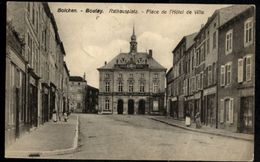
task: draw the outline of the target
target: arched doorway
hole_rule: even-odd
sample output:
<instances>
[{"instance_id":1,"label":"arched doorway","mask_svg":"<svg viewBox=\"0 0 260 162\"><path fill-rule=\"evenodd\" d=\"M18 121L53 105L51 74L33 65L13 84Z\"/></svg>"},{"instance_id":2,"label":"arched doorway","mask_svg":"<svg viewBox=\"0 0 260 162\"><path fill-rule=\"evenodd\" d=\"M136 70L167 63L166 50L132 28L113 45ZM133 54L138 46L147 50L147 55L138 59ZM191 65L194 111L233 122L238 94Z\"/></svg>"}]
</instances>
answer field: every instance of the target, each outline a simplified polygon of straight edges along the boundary
<instances>
[{"instance_id":1,"label":"arched doorway","mask_svg":"<svg viewBox=\"0 0 260 162\"><path fill-rule=\"evenodd\" d=\"M128 99L128 114L134 114L134 100L130 99L129 101Z\"/></svg>"},{"instance_id":2,"label":"arched doorway","mask_svg":"<svg viewBox=\"0 0 260 162\"><path fill-rule=\"evenodd\" d=\"M141 99L139 102L138 109L138 114L145 114L145 100Z\"/></svg>"},{"instance_id":3,"label":"arched doorway","mask_svg":"<svg viewBox=\"0 0 260 162\"><path fill-rule=\"evenodd\" d=\"M117 110L118 114L123 114L123 100L119 99L118 102L117 106Z\"/></svg>"}]
</instances>

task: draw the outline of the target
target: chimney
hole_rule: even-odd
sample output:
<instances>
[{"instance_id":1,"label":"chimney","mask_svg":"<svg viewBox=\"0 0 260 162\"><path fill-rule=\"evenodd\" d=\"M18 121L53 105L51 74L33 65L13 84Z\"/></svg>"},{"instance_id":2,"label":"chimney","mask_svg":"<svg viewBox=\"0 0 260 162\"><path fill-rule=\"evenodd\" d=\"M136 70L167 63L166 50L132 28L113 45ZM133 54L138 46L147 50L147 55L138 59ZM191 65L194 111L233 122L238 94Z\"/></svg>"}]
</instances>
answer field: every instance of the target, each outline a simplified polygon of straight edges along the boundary
<instances>
[{"instance_id":1,"label":"chimney","mask_svg":"<svg viewBox=\"0 0 260 162\"><path fill-rule=\"evenodd\" d=\"M106 66L107 62L106 60L104 64L105 64Z\"/></svg>"},{"instance_id":2,"label":"chimney","mask_svg":"<svg viewBox=\"0 0 260 162\"><path fill-rule=\"evenodd\" d=\"M149 49L149 57L152 58L152 51L153 50Z\"/></svg>"}]
</instances>

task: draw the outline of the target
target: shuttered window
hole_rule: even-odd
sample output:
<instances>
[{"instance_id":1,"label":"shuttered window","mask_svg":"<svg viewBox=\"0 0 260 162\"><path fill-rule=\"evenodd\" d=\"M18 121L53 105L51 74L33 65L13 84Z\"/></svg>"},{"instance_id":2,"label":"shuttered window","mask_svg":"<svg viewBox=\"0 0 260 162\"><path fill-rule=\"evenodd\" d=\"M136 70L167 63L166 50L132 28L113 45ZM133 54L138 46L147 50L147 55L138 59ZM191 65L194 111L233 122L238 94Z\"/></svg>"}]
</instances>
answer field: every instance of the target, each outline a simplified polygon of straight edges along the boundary
<instances>
[{"instance_id":1,"label":"shuttered window","mask_svg":"<svg viewBox=\"0 0 260 162\"><path fill-rule=\"evenodd\" d=\"M223 123L224 121L224 99L221 99L220 102L221 106L220 104L220 123Z\"/></svg>"},{"instance_id":2,"label":"shuttered window","mask_svg":"<svg viewBox=\"0 0 260 162\"><path fill-rule=\"evenodd\" d=\"M231 80L232 78L231 79L232 75L231 77L232 73L231 75L232 71L232 64L230 63L229 62L226 66L226 83L227 85L231 84Z\"/></svg>"},{"instance_id":3,"label":"shuttered window","mask_svg":"<svg viewBox=\"0 0 260 162\"><path fill-rule=\"evenodd\" d=\"M225 85L225 66L223 65L221 65L221 79L220 77L221 81L220 79L220 85L223 86Z\"/></svg>"},{"instance_id":4,"label":"shuttered window","mask_svg":"<svg viewBox=\"0 0 260 162\"><path fill-rule=\"evenodd\" d=\"M233 110L234 112L233 107L233 98L230 98L229 112L229 123L233 123Z\"/></svg>"},{"instance_id":5,"label":"shuttered window","mask_svg":"<svg viewBox=\"0 0 260 162\"><path fill-rule=\"evenodd\" d=\"M244 82L243 81L243 59L238 59L238 83Z\"/></svg>"},{"instance_id":6,"label":"shuttered window","mask_svg":"<svg viewBox=\"0 0 260 162\"><path fill-rule=\"evenodd\" d=\"M251 80L252 72L252 57L251 56L247 56L246 59L246 81L250 81Z\"/></svg>"}]
</instances>

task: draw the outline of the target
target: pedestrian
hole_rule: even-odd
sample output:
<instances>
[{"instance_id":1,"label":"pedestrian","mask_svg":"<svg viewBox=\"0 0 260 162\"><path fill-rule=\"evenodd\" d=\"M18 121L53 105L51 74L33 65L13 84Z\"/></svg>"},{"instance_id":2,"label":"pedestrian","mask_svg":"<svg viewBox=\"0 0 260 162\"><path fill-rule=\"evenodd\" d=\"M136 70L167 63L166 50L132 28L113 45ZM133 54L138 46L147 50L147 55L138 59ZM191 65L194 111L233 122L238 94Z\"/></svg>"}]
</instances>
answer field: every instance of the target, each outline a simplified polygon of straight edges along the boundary
<instances>
[{"instance_id":1,"label":"pedestrian","mask_svg":"<svg viewBox=\"0 0 260 162\"><path fill-rule=\"evenodd\" d=\"M188 111L186 112L185 125L188 127L192 126L191 125L191 119L190 112Z\"/></svg>"},{"instance_id":2,"label":"pedestrian","mask_svg":"<svg viewBox=\"0 0 260 162\"><path fill-rule=\"evenodd\" d=\"M68 116L65 110L64 115L64 121L67 122Z\"/></svg>"},{"instance_id":3,"label":"pedestrian","mask_svg":"<svg viewBox=\"0 0 260 162\"><path fill-rule=\"evenodd\" d=\"M196 124L196 128L201 128L200 114L198 110L195 116Z\"/></svg>"},{"instance_id":4,"label":"pedestrian","mask_svg":"<svg viewBox=\"0 0 260 162\"><path fill-rule=\"evenodd\" d=\"M53 111L53 121L56 122L57 122L57 116L55 108Z\"/></svg>"}]
</instances>

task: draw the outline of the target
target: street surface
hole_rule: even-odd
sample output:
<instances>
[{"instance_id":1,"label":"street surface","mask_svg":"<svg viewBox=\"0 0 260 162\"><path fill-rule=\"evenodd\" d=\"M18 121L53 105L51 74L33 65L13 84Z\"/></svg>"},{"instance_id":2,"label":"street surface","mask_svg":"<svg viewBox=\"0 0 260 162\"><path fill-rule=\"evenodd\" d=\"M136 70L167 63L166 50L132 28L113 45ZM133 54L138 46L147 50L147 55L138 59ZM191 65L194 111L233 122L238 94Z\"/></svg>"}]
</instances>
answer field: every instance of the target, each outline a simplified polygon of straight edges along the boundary
<instances>
[{"instance_id":1,"label":"street surface","mask_svg":"<svg viewBox=\"0 0 260 162\"><path fill-rule=\"evenodd\" d=\"M76 152L69 154L52 156L47 158L72 159L97 159L146 160L236 160L234 161L240 160L247 161L253 159L253 142L206 134L194 132L171 126L149 119L145 116L137 115L106 115L82 114L79 117L80 124L79 141L79 147Z\"/></svg>"}]
</instances>

